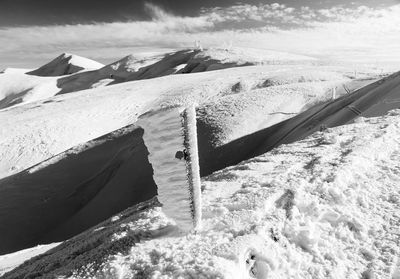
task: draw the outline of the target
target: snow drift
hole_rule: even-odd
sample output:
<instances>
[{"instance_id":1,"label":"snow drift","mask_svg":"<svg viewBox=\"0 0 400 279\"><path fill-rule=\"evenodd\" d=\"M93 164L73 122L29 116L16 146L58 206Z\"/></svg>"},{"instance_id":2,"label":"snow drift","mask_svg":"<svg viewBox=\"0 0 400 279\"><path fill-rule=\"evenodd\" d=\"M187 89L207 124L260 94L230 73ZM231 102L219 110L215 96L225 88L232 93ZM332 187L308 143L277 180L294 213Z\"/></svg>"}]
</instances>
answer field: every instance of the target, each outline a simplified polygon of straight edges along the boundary
<instances>
[{"instance_id":1,"label":"snow drift","mask_svg":"<svg viewBox=\"0 0 400 279\"><path fill-rule=\"evenodd\" d=\"M0 239L8 239L0 242L0 253L5 253L33 246L38 244L64 240L92 226L132 205L149 199L156 195L156 186L152 177L153 170L147 159L148 152L142 138L143 130L136 126L130 126L73 148L24 171L0 180Z\"/></svg>"}]
</instances>

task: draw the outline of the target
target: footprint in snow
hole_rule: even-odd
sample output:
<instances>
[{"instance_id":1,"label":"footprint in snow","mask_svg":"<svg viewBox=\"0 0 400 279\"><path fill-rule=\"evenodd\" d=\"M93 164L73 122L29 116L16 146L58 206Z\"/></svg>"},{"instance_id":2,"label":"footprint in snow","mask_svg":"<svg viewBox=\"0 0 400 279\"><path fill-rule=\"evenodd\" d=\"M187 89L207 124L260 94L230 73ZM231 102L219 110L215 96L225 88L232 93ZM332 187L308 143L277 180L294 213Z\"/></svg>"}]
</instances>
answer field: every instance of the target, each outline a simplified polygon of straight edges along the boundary
<instances>
[{"instance_id":1,"label":"footprint in snow","mask_svg":"<svg viewBox=\"0 0 400 279\"><path fill-rule=\"evenodd\" d=\"M255 251L251 249L252 250L248 250L245 254L245 260L246 272L249 276L251 278L262 279L266 279L268 276L269 271L270 273L270 268L269 261L265 258L260 255Z\"/></svg>"}]
</instances>

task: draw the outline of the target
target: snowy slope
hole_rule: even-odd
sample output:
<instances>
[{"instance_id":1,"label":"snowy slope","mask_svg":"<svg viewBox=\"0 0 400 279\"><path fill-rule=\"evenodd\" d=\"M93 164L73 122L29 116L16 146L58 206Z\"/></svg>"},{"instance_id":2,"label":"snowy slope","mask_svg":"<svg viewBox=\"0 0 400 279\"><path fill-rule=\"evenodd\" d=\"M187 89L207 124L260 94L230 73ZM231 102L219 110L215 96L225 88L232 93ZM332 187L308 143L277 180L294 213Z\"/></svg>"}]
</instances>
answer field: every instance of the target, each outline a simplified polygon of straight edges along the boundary
<instances>
[{"instance_id":1,"label":"snowy slope","mask_svg":"<svg viewBox=\"0 0 400 279\"><path fill-rule=\"evenodd\" d=\"M59 82L60 76L73 74L79 72L99 69L105 66L104 65L92 60L75 55L64 53L50 62L35 70L31 71L23 69L5 69L0 75L0 109L1 109L20 104L27 103L52 97L57 94L63 89Z\"/></svg>"},{"instance_id":2,"label":"snowy slope","mask_svg":"<svg viewBox=\"0 0 400 279\"><path fill-rule=\"evenodd\" d=\"M263 84L269 77L276 76L277 72L284 75L280 66L256 66L229 69L218 71L178 76L174 75L151 80L130 82L57 96L47 100L0 111L0 120L3 129L0 130L0 156L5 159L0 162L0 178L16 173L75 146L133 123L139 115L151 108L191 104L197 102L202 110L202 104L227 98L236 99L227 105L221 102L221 110L217 108L205 118L218 118L224 109L230 109L239 122L246 117L241 111L246 113L257 107L253 120L259 115L258 120L251 123L251 129L242 130L242 126L236 125L233 132L235 137L242 136L251 131L265 127L276 121L286 119L301 111L307 104L329 99L332 94L330 91L332 87L348 81L346 69L341 68L321 67L321 71L330 72L330 79L326 81L288 85L281 88L267 87L259 91L259 84ZM297 98L296 107L283 111L289 114L278 114L279 118L270 123L265 116L282 110L279 104L283 105L287 103L287 99L279 98L283 94L287 94L288 98ZM315 71L315 67L299 66L287 66L287 75L293 75L293 68L304 73L310 71ZM250 103L245 110L238 110L242 102L255 91L259 92L259 99L251 99ZM221 137L229 131L219 129L221 135L216 137ZM221 118L221 123L230 119L229 119ZM237 86L238 83L245 86Z\"/></svg>"},{"instance_id":3,"label":"snowy slope","mask_svg":"<svg viewBox=\"0 0 400 279\"><path fill-rule=\"evenodd\" d=\"M57 57L53 60L37 69L26 73L30 75L43 76L58 76L69 75L84 70L94 69L98 69L104 66L104 65L95 61L79 56L66 53L64 53Z\"/></svg>"},{"instance_id":4,"label":"snowy slope","mask_svg":"<svg viewBox=\"0 0 400 279\"><path fill-rule=\"evenodd\" d=\"M165 206L166 213L173 218L182 230L189 230L199 227L201 218L200 177L198 162L195 111L193 107L190 111L177 109L157 111L142 116L137 124L142 127L131 125L96 139L77 146L40 163L24 171L0 180L0 239L7 239L7 242L0 243L0 254L11 252L37 244L64 240L75 235L134 204L147 200L158 193L159 199ZM186 149L188 157L186 160L177 158L175 153Z\"/></svg>"},{"instance_id":5,"label":"snowy slope","mask_svg":"<svg viewBox=\"0 0 400 279\"><path fill-rule=\"evenodd\" d=\"M354 124L339 127L316 133L306 139L296 143L282 146L268 153L215 173L203 179L203 231L182 236L171 227L171 223L159 209L156 202L150 201L132 208L57 247L46 254L22 265L3 278L18 278L28 274L45 275L50 277L61 276L68 278L178 278L315 278L398 278L400 270L399 222L400 190L397 183L400 179L398 164L399 152L400 111L392 111L387 116L367 119L361 118Z\"/></svg>"},{"instance_id":6,"label":"snowy slope","mask_svg":"<svg viewBox=\"0 0 400 279\"><path fill-rule=\"evenodd\" d=\"M265 145L275 137L266 130L276 121L281 121L303 111L313 104L332 99L332 87L347 80L343 69L326 68L318 73L311 67L293 67L307 75L307 81L299 82L294 70L284 72L275 66L259 66L232 69L192 75L172 76L151 80L127 83L64 95L46 101L4 110L0 114L4 129L0 131L0 144L2 176L0 183L2 209L1 214L0 236L9 239L1 248L4 253L38 244L59 241L70 237L135 203L141 202L154 195L155 187L147 157L147 151L138 135L120 128L135 123L138 115L150 109L180 105L189 105L195 102L199 104L198 119L200 164L203 175L220 169L269 150L273 145ZM277 76L277 72L287 80L294 80L294 84L265 86L266 80ZM284 125L276 134L286 134ZM204 112L203 108L211 107L215 109ZM131 144L125 140L132 136ZM12 231L21 231L16 236ZM32 222L24 222L27 217ZM98 137L94 142L87 142Z\"/></svg>"},{"instance_id":7,"label":"snowy slope","mask_svg":"<svg viewBox=\"0 0 400 279\"><path fill-rule=\"evenodd\" d=\"M233 106L227 106L218 113L220 117L216 117L212 111L203 111L198 123L200 138L200 152L203 157L200 161L202 175L206 175L227 166L234 165L242 161L264 153L282 144L289 143L302 139L316 131L349 123L359 116L374 116L383 115L392 109L399 108L399 104L396 100L400 97L400 71L378 81L370 82L365 86L338 98L333 98L318 102L309 101L302 107L303 111L289 115L283 111L276 111L268 115L265 121L274 121L276 114L281 115L281 120L274 124L245 135L228 140L224 137L229 134L231 127L243 127L242 132L253 126L264 117L256 110L265 103L260 101L249 110L245 109L249 102L237 103ZM291 109L292 104L298 108L296 104L296 95L292 94L282 106L286 109ZM241 122L237 121L237 116L243 117ZM209 131L225 131L223 132L209 132ZM233 114L238 111L238 115ZM321 95L327 97L330 95ZM331 90L331 92L339 92ZM281 93L281 97L285 96Z\"/></svg>"},{"instance_id":8,"label":"snowy slope","mask_svg":"<svg viewBox=\"0 0 400 279\"><path fill-rule=\"evenodd\" d=\"M149 159L153 165L156 183L153 182L152 171L147 158L147 150L142 140L140 132L132 128L125 128L67 151L26 170L0 180L1 194L3 209L0 213L1 218L0 235L8 239L7 245L0 247L3 252L11 251L44 242L60 241L74 235L132 204L140 202L155 195L155 184L160 185L157 189L165 189L171 184L187 185L185 177L179 180L175 177L164 176L166 162L176 171L174 153L183 148L180 133L180 121L170 122L179 128L166 129L162 123L171 118L166 118L154 113L152 120L145 122L144 127L148 131L144 139L151 154ZM383 97L379 90L389 93L399 93L396 89L398 85L397 73L381 82L377 82L339 99L312 108L286 121L234 140L219 147L210 147L208 137L215 138L227 132L217 131L205 125L199 127L199 144L200 166L203 174L221 169L225 166L235 165L243 160L261 154L279 144L303 138L321 125L325 119L333 116L329 111L334 107L338 112L352 100L358 101L369 95L370 91L374 94ZM166 204L166 213L180 222L176 212L184 212L183 207L179 205L180 211L176 210L169 198L167 189L167 196L164 191L159 192L162 203ZM169 149L158 141L160 136L164 141L169 138L172 145ZM162 98L150 106L163 105ZM13 231L27 232L14 237ZM27 223L22 221L26 218L37 221ZM264 116L261 110L258 116L261 122ZM169 134L176 130L178 134L171 138ZM254 115L254 105L247 108ZM188 186L182 186L183 192L187 191ZM228 111L229 107L222 106L223 111ZM199 123L203 123L201 118L205 115L199 115ZM242 133L247 131L237 126ZM168 133L162 137L161 131ZM267 106L265 110L275 109ZM244 120L241 125L248 125ZM211 111L208 116L214 116ZM220 118L221 124L225 120ZM197 126L193 124L188 128Z\"/></svg>"},{"instance_id":9,"label":"snowy slope","mask_svg":"<svg viewBox=\"0 0 400 279\"><path fill-rule=\"evenodd\" d=\"M19 104L27 103L48 98L54 96L60 90L57 86L56 78L52 77L41 77L28 75L23 72L25 71L6 71L0 75L0 110L12 106Z\"/></svg>"},{"instance_id":10,"label":"snowy slope","mask_svg":"<svg viewBox=\"0 0 400 279\"><path fill-rule=\"evenodd\" d=\"M77 146L68 150L15 175L9 176L0 180L0 239L7 239L7 242L0 242L0 254L7 253L34 246L40 243L48 243L65 240L100 222L132 205L149 199L156 195L156 186L153 179L153 169L148 160L148 151L142 140L143 130L134 125L130 125L114 132Z\"/></svg>"},{"instance_id":11,"label":"snowy slope","mask_svg":"<svg viewBox=\"0 0 400 279\"><path fill-rule=\"evenodd\" d=\"M40 245L36 247L23 250L11 254L0 256L0 276L9 271L10 271L20 265L27 260L31 258L44 253L45 252L58 245L60 243L53 243L55 244L41 245Z\"/></svg>"},{"instance_id":12,"label":"snowy slope","mask_svg":"<svg viewBox=\"0 0 400 279\"><path fill-rule=\"evenodd\" d=\"M132 205L148 200L157 194L164 207L165 212L174 220L182 231L199 228L201 219L200 176L198 163L195 112L194 108L188 110L175 109L158 111L143 116L137 124L142 127L131 125L99 138L70 149L24 171L0 180L0 239L8 239L0 244L0 254L7 253L42 243L61 241L71 237L85 230ZM186 149L188 158L176 158L176 152Z\"/></svg>"},{"instance_id":13,"label":"snowy slope","mask_svg":"<svg viewBox=\"0 0 400 279\"><path fill-rule=\"evenodd\" d=\"M15 68L7 68L5 69L1 71L0 70L0 74L7 73L25 73L32 70L33 69L29 69Z\"/></svg>"}]
</instances>

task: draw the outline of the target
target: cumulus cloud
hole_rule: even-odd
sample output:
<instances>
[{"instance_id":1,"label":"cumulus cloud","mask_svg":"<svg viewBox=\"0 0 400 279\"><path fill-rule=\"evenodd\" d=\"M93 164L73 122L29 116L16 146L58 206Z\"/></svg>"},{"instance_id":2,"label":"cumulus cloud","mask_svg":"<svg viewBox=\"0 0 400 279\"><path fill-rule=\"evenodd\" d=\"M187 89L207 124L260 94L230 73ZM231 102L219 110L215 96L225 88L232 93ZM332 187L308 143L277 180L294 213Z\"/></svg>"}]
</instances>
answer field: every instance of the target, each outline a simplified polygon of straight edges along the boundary
<instances>
[{"instance_id":1,"label":"cumulus cloud","mask_svg":"<svg viewBox=\"0 0 400 279\"><path fill-rule=\"evenodd\" d=\"M254 47L282 50L314 56L349 59L362 54L378 59L387 56L400 58L400 41L398 37L400 30L400 5L383 8L373 8L362 6L351 8L336 6L329 9L313 9L309 7L294 8L281 4L250 5L244 4L223 8L203 9L197 17L176 16L148 2L145 7L152 19L151 21L141 21L85 24L81 25L14 27L0 29L0 68L15 60L49 59L64 51L72 52L101 60L108 59L116 59L145 47L176 48L192 46L195 40L200 40L204 46L218 46L230 41L235 46Z\"/></svg>"}]
</instances>

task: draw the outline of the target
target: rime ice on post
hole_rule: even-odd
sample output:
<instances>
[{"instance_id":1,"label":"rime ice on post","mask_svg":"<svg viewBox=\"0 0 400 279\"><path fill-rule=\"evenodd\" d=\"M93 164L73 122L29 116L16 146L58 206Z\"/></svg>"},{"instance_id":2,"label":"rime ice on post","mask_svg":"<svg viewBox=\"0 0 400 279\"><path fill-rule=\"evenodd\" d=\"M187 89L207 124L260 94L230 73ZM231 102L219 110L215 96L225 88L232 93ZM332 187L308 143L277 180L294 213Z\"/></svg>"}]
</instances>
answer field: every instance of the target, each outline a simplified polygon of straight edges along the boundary
<instances>
[{"instance_id":1,"label":"rime ice on post","mask_svg":"<svg viewBox=\"0 0 400 279\"><path fill-rule=\"evenodd\" d=\"M140 117L138 123L144 130L143 140L149 151L149 161L152 165L154 173L153 176L158 189L158 199L163 205L163 210L165 214L175 220L179 228L185 231L200 228L201 210L200 173L198 160L197 147L196 116L195 107L185 109L180 108L164 109L156 111L151 111L145 114ZM177 156L178 153L185 154L181 156Z\"/></svg>"},{"instance_id":2,"label":"rime ice on post","mask_svg":"<svg viewBox=\"0 0 400 279\"><path fill-rule=\"evenodd\" d=\"M335 100L336 98L336 87L333 87L332 90L332 100Z\"/></svg>"}]
</instances>

